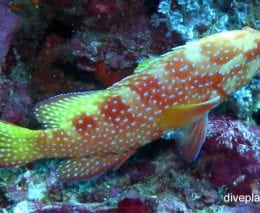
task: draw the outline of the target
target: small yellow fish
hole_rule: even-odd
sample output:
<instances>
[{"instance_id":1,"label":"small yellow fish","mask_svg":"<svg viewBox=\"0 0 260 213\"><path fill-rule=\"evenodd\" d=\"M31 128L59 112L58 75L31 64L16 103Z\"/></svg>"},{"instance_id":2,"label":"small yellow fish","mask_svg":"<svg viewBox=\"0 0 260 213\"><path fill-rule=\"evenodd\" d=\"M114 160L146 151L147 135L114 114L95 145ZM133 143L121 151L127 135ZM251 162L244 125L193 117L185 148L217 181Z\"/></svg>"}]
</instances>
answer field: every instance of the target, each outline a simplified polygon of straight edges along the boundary
<instances>
[{"instance_id":1,"label":"small yellow fish","mask_svg":"<svg viewBox=\"0 0 260 213\"><path fill-rule=\"evenodd\" d=\"M209 111L238 89L250 81L259 70L260 64L260 32L249 28L245 29L220 33L198 40L176 48L160 57L146 60L137 67L134 74L124 79L105 90L61 95L50 99L37 105L35 111L37 119L46 126L44 130L32 130L3 122L0 122L0 167L7 167L27 163L42 158L67 158L57 169L58 177L64 181L85 179L93 177L111 168L117 168L141 146L161 137L169 131L175 131L180 152L187 161L191 161L195 159L205 139L207 124L207 119Z\"/></svg>"}]
</instances>

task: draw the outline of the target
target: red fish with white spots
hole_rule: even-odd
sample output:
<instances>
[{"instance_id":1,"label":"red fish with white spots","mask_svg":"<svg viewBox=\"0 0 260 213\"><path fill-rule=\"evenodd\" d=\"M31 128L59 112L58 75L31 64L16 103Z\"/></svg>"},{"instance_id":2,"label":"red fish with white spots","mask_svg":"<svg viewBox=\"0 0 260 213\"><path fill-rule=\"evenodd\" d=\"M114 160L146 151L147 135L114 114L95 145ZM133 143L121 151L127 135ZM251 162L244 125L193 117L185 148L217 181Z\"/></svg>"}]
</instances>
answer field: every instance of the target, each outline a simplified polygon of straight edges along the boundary
<instances>
[{"instance_id":1,"label":"red fish with white spots","mask_svg":"<svg viewBox=\"0 0 260 213\"><path fill-rule=\"evenodd\" d=\"M250 81L259 70L260 64L260 32L252 29L248 28L241 30L224 32L201 39L176 48L160 57L146 60L137 67L134 74L113 85L106 90L62 95L50 99L36 106L36 116L46 129L42 130L32 130L5 123L0 121L0 167L7 167L27 163L37 159L50 157L67 158L58 168L58 175L63 181L91 178L109 169L118 167L141 146L159 138L170 131L174 131L180 152L186 160L191 161L195 159L205 139L207 124L207 119L209 111L238 89Z\"/></svg>"}]
</instances>

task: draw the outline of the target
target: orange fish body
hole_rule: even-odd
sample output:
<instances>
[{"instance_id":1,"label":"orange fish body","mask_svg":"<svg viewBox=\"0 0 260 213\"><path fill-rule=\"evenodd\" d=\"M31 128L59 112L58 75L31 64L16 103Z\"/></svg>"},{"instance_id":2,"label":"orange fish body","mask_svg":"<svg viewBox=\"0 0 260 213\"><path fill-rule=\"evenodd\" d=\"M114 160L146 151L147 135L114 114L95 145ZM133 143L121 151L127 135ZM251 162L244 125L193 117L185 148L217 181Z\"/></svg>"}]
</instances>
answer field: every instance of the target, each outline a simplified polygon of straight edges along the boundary
<instances>
[{"instance_id":1,"label":"orange fish body","mask_svg":"<svg viewBox=\"0 0 260 213\"><path fill-rule=\"evenodd\" d=\"M134 74L124 79L105 90L61 95L50 99L36 106L36 117L47 128L43 130L32 130L5 123L0 121L0 167L7 167L27 163L37 159L50 157L67 158L58 168L58 175L63 181L91 178L111 168L118 167L141 146L161 137L171 131L176 132L175 137L178 142L179 151L188 162L195 159L205 139L207 123L207 116L210 110L222 102L225 98L250 81L259 70L260 64L260 32L249 28L245 29L220 33L186 44L156 58L146 60L137 66Z\"/></svg>"}]
</instances>

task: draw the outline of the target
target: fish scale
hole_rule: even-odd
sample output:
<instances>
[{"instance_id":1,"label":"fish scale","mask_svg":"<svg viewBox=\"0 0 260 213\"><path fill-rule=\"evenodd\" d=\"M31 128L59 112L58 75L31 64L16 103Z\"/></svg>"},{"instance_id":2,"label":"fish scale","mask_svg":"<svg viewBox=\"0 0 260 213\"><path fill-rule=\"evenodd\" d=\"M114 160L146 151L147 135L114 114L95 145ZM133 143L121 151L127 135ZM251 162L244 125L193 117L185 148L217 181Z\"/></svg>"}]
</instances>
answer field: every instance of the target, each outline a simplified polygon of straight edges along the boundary
<instances>
[{"instance_id":1,"label":"fish scale","mask_svg":"<svg viewBox=\"0 0 260 213\"><path fill-rule=\"evenodd\" d=\"M38 130L32 130L11 124L0 122L0 166L5 167L28 163L37 159L53 157L65 159L57 169L57 176L64 181L78 180L91 178L111 168L117 168L129 158L139 147L159 138L170 131L175 138L180 153L186 161L192 161L196 158L205 140L208 116L209 111L250 81L259 70L260 64L259 54L260 32L249 27L241 30L231 31L215 34L173 49L173 50L158 57L145 60L138 65L133 75L129 76L105 90L60 95L36 105L35 113L38 120L42 123L46 129Z\"/></svg>"}]
</instances>

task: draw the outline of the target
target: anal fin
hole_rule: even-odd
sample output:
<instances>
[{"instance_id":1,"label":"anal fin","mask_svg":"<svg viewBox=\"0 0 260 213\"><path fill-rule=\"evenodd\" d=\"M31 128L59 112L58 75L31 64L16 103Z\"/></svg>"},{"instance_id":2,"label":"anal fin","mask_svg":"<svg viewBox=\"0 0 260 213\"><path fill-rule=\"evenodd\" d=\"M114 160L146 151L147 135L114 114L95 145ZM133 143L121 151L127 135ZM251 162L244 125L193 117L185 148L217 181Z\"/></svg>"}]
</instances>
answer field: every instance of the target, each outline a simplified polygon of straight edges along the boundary
<instances>
[{"instance_id":1,"label":"anal fin","mask_svg":"<svg viewBox=\"0 0 260 213\"><path fill-rule=\"evenodd\" d=\"M186 161L190 162L196 159L198 155L205 140L206 135L207 131L208 116L207 114L204 116L199 120L187 128L181 133L177 139L178 143L178 149L181 155Z\"/></svg>"},{"instance_id":2,"label":"anal fin","mask_svg":"<svg viewBox=\"0 0 260 213\"><path fill-rule=\"evenodd\" d=\"M57 171L59 179L63 181L74 181L93 178L94 177L100 174L109 169L118 167L122 165L135 151L136 150L131 150L129 151L117 154L108 154L104 156L98 156L87 158L75 158L68 160L64 162L58 167L58 171Z\"/></svg>"}]
</instances>

